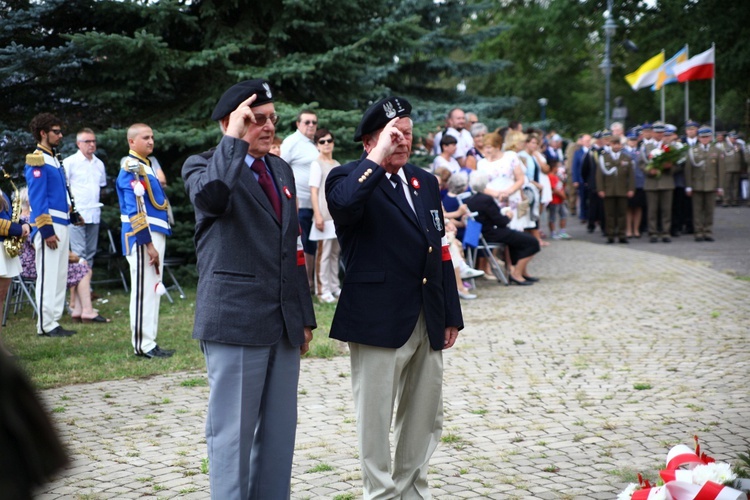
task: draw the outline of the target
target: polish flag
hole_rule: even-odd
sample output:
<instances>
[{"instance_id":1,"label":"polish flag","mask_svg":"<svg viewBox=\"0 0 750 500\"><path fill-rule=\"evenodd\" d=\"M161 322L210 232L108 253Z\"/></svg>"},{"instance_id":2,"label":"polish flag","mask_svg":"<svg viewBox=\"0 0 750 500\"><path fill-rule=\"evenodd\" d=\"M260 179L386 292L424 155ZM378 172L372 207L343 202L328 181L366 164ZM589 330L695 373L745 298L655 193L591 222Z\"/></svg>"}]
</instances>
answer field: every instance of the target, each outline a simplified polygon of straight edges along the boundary
<instances>
[{"instance_id":1,"label":"polish flag","mask_svg":"<svg viewBox=\"0 0 750 500\"><path fill-rule=\"evenodd\" d=\"M675 73L679 82L683 82L695 80L710 79L714 78L715 60L715 55L714 46L712 48L691 58L684 62L676 64L674 68Z\"/></svg>"}]
</instances>

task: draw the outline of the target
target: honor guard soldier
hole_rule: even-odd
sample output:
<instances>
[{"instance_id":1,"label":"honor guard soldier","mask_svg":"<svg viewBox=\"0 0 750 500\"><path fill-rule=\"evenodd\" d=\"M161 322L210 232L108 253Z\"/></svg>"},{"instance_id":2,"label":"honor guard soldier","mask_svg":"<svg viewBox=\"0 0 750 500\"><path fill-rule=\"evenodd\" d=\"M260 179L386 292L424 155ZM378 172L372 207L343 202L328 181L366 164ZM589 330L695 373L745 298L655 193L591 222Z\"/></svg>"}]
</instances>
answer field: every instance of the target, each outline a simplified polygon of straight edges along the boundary
<instances>
[{"instance_id":1,"label":"honor guard soldier","mask_svg":"<svg viewBox=\"0 0 750 500\"><path fill-rule=\"evenodd\" d=\"M122 230L122 248L130 267L131 283L130 320L133 347L136 355L148 358L170 356L175 352L161 349L156 342L158 326L160 296L163 292L161 277L167 236L171 235L168 213L169 208L168 201L148 158L153 151L154 141L152 129L144 124L134 124L128 129L127 136L130 150L127 158L123 161L116 185L121 214Z\"/></svg>"},{"instance_id":2,"label":"honor guard soldier","mask_svg":"<svg viewBox=\"0 0 750 500\"><path fill-rule=\"evenodd\" d=\"M635 188L635 168L632 158L628 155L621 152L625 138L621 136L613 137L610 145L611 151L603 153L599 156L599 164L596 170L596 182L599 197L603 200L606 219L605 228L609 244L614 242L616 236L620 243L628 243L626 236L626 216L628 199L633 197Z\"/></svg>"},{"instance_id":3,"label":"honor guard soldier","mask_svg":"<svg viewBox=\"0 0 750 500\"><path fill-rule=\"evenodd\" d=\"M59 337L74 335L75 331L63 329L58 322L63 313L66 293L69 249L70 201L66 186L66 176L54 148L60 144L62 137L61 120L49 113L43 113L34 117L30 124L31 131L38 143L35 152L26 156L25 174L31 210L30 220L34 221L35 229L31 232L36 252L36 263L37 277L35 294L39 313L37 328L38 336Z\"/></svg>"},{"instance_id":4,"label":"honor guard soldier","mask_svg":"<svg viewBox=\"0 0 750 500\"><path fill-rule=\"evenodd\" d=\"M326 196L341 246L346 276L331 328L330 337L348 342L351 353L352 379L365 498L430 498L427 480L429 460L440 440L443 419L442 398L443 363L442 350L452 347L463 324L454 272L445 235L438 182L432 174L408 163L412 145L411 105L405 98L395 96L380 100L365 111L353 140L363 142L364 152L360 159L332 170L326 181ZM398 408L395 419L395 453L392 457L389 436L395 403Z\"/></svg>"},{"instance_id":5,"label":"honor guard soldier","mask_svg":"<svg viewBox=\"0 0 750 500\"><path fill-rule=\"evenodd\" d=\"M694 235L696 241L714 241L712 228L716 194L723 195L722 183L724 164L724 154L715 144L711 144L712 134L712 129L706 125L699 127L698 136L699 143L688 151L688 159L686 167L686 195L692 198Z\"/></svg>"},{"instance_id":6,"label":"honor guard soldier","mask_svg":"<svg viewBox=\"0 0 750 500\"><path fill-rule=\"evenodd\" d=\"M674 180L671 166L665 165L662 173L655 169L649 168L648 163L652 160L648 157L652 150L663 147L663 138L666 126L660 122L654 122L652 142L644 142L641 148L641 155L644 162L644 169L646 176L644 187L647 199L648 230L651 243L657 243L660 236L664 243L670 243L671 222L672 216L672 205L674 186Z\"/></svg>"},{"instance_id":7,"label":"honor guard soldier","mask_svg":"<svg viewBox=\"0 0 750 500\"><path fill-rule=\"evenodd\" d=\"M743 149L737 141L738 136L736 131L730 131L727 136L727 139L724 145L724 164L725 172L723 188L724 188L724 199L723 207L732 206L738 206L740 191L740 178L743 167L744 161Z\"/></svg>"}]
</instances>

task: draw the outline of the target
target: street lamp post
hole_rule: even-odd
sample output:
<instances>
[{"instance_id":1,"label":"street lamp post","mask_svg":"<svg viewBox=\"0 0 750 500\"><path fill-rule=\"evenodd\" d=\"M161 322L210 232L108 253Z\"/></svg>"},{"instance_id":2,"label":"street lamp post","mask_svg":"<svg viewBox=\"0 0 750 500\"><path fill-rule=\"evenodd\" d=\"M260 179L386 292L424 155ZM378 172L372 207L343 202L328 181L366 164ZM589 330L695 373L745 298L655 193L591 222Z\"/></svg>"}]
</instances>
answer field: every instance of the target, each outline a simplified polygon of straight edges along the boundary
<instances>
[{"instance_id":1,"label":"street lamp post","mask_svg":"<svg viewBox=\"0 0 750 500\"><path fill-rule=\"evenodd\" d=\"M610 128L610 84L612 68L611 57L611 39L615 34L617 26L613 19L613 0L607 0L608 7L607 18L604 25L604 29L606 40L605 52L603 61L600 66L605 76L605 128Z\"/></svg>"},{"instance_id":2,"label":"street lamp post","mask_svg":"<svg viewBox=\"0 0 750 500\"><path fill-rule=\"evenodd\" d=\"M538 104L540 105L541 109L541 121L545 122L546 118L546 107L548 103L548 99L543 97L539 99L538 100Z\"/></svg>"}]
</instances>

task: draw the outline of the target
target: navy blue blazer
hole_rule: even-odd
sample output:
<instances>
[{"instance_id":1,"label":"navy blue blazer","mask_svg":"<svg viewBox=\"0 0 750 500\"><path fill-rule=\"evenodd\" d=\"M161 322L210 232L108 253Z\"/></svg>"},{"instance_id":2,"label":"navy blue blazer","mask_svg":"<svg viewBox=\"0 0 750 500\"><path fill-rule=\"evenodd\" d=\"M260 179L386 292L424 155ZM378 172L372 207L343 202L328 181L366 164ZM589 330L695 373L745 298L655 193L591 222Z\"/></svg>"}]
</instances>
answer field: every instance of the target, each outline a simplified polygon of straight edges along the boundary
<instances>
[{"instance_id":1,"label":"navy blue blazer","mask_svg":"<svg viewBox=\"0 0 750 500\"><path fill-rule=\"evenodd\" d=\"M335 168L328 175L325 188L328 206L336 227L346 274L331 328L331 338L385 348L398 348L405 344L413 331L420 313L424 312L431 347L435 350L443 349L446 327L464 328L452 263L444 238L443 215L438 183L434 175L408 163L403 167L415 209L410 208L405 198L398 196L384 169L363 155L360 160Z\"/></svg>"}]
</instances>

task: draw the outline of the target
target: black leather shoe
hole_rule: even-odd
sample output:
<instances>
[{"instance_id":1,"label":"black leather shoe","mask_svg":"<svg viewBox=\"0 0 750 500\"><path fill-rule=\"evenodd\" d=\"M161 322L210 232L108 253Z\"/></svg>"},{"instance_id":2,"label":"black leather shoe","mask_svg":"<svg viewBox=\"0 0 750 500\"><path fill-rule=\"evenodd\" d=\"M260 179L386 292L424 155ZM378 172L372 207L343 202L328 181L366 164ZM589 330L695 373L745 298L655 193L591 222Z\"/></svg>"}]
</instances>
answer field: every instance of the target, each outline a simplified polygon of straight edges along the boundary
<instances>
[{"instance_id":1,"label":"black leather shoe","mask_svg":"<svg viewBox=\"0 0 750 500\"><path fill-rule=\"evenodd\" d=\"M525 280L532 283L539 282L540 280L539 278L523 275L524 280Z\"/></svg>"},{"instance_id":2,"label":"black leather shoe","mask_svg":"<svg viewBox=\"0 0 750 500\"><path fill-rule=\"evenodd\" d=\"M620 238L619 241L619 243L624 244L629 244L629 242L627 238Z\"/></svg>"},{"instance_id":3,"label":"black leather shoe","mask_svg":"<svg viewBox=\"0 0 750 500\"><path fill-rule=\"evenodd\" d=\"M704 238L702 237L695 237L695 241L698 242L703 242L704 240Z\"/></svg>"},{"instance_id":4,"label":"black leather shoe","mask_svg":"<svg viewBox=\"0 0 750 500\"><path fill-rule=\"evenodd\" d=\"M513 283L520 286L529 286L533 285L533 282L529 281L520 281L516 279L511 276L509 276L508 275L509 283Z\"/></svg>"},{"instance_id":5,"label":"black leather shoe","mask_svg":"<svg viewBox=\"0 0 750 500\"><path fill-rule=\"evenodd\" d=\"M656 243L658 242L658 238L654 236L652 236L652 238L651 236L649 240L650 242L651 243Z\"/></svg>"},{"instance_id":6,"label":"black leather shoe","mask_svg":"<svg viewBox=\"0 0 750 500\"><path fill-rule=\"evenodd\" d=\"M608 238L607 240L607 244L613 244L615 240L613 239L615 238Z\"/></svg>"},{"instance_id":7,"label":"black leather shoe","mask_svg":"<svg viewBox=\"0 0 750 500\"><path fill-rule=\"evenodd\" d=\"M54 337L68 337L73 335L77 332L75 331L63 329L60 325L54 329L48 332L44 332L39 336Z\"/></svg>"},{"instance_id":8,"label":"black leather shoe","mask_svg":"<svg viewBox=\"0 0 750 500\"><path fill-rule=\"evenodd\" d=\"M150 359L155 357L162 358L166 358L170 357L174 354L175 350L162 350L158 345L146 353L138 354L136 355Z\"/></svg>"},{"instance_id":9,"label":"black leather shoe","mask_svg":"<svg viewBox=\"0 0 750 500\"><path fill-rule=\"evenodd\" d=\"M704 239L704 240L708 242L712 242L715 241L713 237L709 236L705 236Z\"/></svg>"},{"instance_id":10,"label":"black leather shoe","mask_svg":"<svg viewBox=\"0 0 750 500\"><path fill-rule=\"evenodd\" d=\"M668 237L663 237L662 240L665 243L671 243L671 239Z\"/></svg>"}]
</instances>

